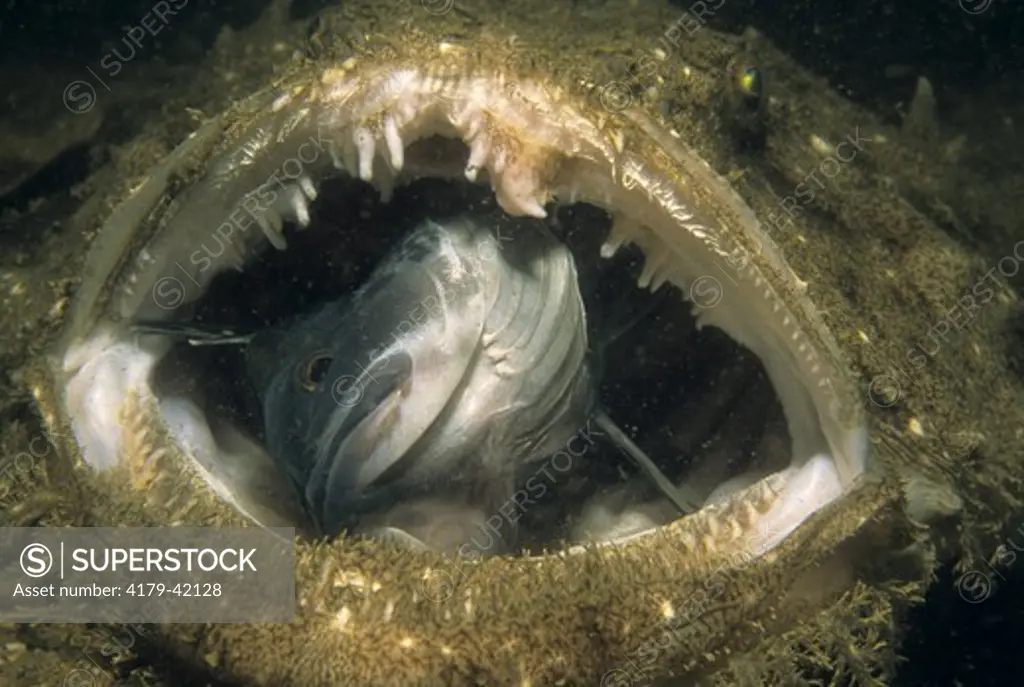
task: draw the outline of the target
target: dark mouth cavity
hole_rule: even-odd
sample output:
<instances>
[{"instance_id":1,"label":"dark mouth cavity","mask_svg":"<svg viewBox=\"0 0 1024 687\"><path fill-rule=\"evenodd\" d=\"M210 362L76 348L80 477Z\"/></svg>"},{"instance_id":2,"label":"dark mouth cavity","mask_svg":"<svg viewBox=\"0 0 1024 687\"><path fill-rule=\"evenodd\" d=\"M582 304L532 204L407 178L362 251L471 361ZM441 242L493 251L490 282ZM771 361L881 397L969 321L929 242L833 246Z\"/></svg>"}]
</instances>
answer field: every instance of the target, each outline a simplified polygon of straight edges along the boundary
<instances>
[{"instance_id":1,"label":"dark mouth cavity","mask_svg":"<svg viewBox=\"0 0 1024 687\"><path fill-rule=\"evenodd\" d=\"M584 203L554 208L545 221L552 232L570 247L575 259L588 319L591 364L599 376L599 403L610 417L696 505L702 505L718 485L745 472L767 473L786 467L791 453L781 407L757 357L717 328L696 329L693 308L674 285L666 284L654 294L637 286L644 256L636 246L622 247L610 261L600 257L600 246L611 228L611 218L602 210ZM427 178L398 187L389 203L370 185L343 175L321 182L317 200L310 204L310 225L302 229L285 221L286 251L267 247L240 272L228 271L217 276L201 298L184 310L178 319L244 331L261 330L356 289L397 242L427 218L436 221L468 213L505 236L514 236L517 222L530 221L503 214L489 189L466 182ZM532 485L529 496L490 518L492 536L506 538L515 530L514 549L538 551L578 537L581 514L588 503L604 499L612 511L659 500L658 490L608 438L588 426L567 451L524 467L519 484ZM265 445L264 411L247 376L243 348L236 346L195 347L179 342L156 368L152 386L157 395L184 394L198 404L216 433L218 423L230 423ZM214 260L224 248L213 235L199 249ZM296 523L301 531L315 535L306 523Z\"/></svg>"}]
</instances>

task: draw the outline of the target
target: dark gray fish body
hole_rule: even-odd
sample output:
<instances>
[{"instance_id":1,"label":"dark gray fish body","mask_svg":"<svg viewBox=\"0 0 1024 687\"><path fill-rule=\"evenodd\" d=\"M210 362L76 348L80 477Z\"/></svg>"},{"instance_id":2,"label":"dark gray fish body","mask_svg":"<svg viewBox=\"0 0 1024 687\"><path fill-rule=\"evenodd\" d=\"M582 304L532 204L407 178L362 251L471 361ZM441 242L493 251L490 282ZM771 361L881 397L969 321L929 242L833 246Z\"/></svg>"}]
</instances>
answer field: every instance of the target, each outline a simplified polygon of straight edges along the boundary
<instances>
[{"instance_id":1,"label":"dark gray fish body","mask_svg":"<svg viewBox=\"0 0 1024 687\"><path fill-rule=\"evenodd\" d=\"M249 346L249 373L262 400L269 450L304 495L313 516L329 535L353 524L360 516L412 496L456 490L488 506L508 495L517 466L552 453L583 425L592 407L592 389L585 363L587 348L586 321L571 253L540 225L501 245L490 231L464 218L442 225L426 222L389 255L359 290L289 324L258 334Z\"/></svg>"}]
</instances>

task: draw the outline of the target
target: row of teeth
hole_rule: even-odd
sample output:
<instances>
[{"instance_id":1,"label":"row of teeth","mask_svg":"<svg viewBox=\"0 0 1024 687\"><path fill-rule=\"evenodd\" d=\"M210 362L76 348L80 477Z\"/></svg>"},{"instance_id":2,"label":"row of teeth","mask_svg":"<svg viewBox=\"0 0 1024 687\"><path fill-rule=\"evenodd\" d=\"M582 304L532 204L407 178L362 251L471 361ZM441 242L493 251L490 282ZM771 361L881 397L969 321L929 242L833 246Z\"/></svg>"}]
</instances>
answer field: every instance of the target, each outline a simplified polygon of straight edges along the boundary
<instances>
[{"instance_id":1,"label":"row of teeth","mask_svg":"<svg viewBox=\"0 0 1024 687\"><path fill-rule=\"evenodd\" d=\"M268 240L277 250L286 250L287 244L283 231L285 217L292 220L301 228L307 227L311 220L309 208L309 203L315 201L318 195L316 187L312 179L308 176L299 177L297 184L289 185L285 190L279 201L256 216L255 219Z\"/></svg>"},{"instance_id":2,"label":"row of teeth","mask_svg":"<svg viewBox=\"0 0 1024 687\"><path fill-rule=\"evenodd\" d=\"M256 217L257 222L271 244L278 250L286 250L287 244L283 231L284 219L294 221L301 229L307 227L311 221L309 203L315 201L318 195L315 185L310 177L304 176L294 185L288 186L283 196L284 206L271 207ZM637 282L639 287L655 292L673 277L677 269L669 251L647 251L643 268ZM641 225L628 217L616 215L608 236L600 248L600 256L605 259L612 259L621 247L633 241L644 230ZM471 156L466 174L468 178L472 167L474 179L476 172Z\"/></svg>"},{"instance_id":3,"label":"row of teeth","mask_svg":"<svg viewBox=\"0 0 1024 687\"><path fill-rule=\"evenodd\" d=\"M670 250L657 250L652 246L641 245L644 261L644 265L637 282L639 288L656 292L662 285L676 277L682 277L679 267ZM646 234L646 230L639 222L622 215L614 215L610 232L600 248L601 258L611 259L623 245L631 243L644 243L643 238Z\"/></svg>"},{"instance_id":4,"label":"row of teeth","mask_svg":"<svg viewBox=\"0 0 1024 687\"><path fill-rule=\"evenodd\" d=\"M463 175L471 182L475 182L481 169L487 169L494 189L507 212L543 218L547 215L538 199L536 189L509 188L508 161L503 145L493 146L483 117L476 109L451 116L451 122L468 143L469 153ZM302 176L282 193L277 202L255 218L270 244L279 250L286 250L287 244L283 231L285 219L292 220L301 230L311 222L309 204L317 199L316 185L310 176ZM343 145L328 144L328 149L335 168L368 183L375 183L375 161L378 156L378 140L369 128L359 126ZM391 201L395 179L405 166L404 147L399 121L394 115L384 119L381 136L387 156L379 155L386 164L376 166L376 185L384 202ZM674 276L677 269L668 250L645 250L645 264L637 283L640 288L656 291ZM622 246L635 241L645 230L638 222L622 215L615 215L610 233L599 251L604 259L611 259ZM401 119L409 121L416 116L410 112L401 112Z\"/></svg>"}]
</instances>

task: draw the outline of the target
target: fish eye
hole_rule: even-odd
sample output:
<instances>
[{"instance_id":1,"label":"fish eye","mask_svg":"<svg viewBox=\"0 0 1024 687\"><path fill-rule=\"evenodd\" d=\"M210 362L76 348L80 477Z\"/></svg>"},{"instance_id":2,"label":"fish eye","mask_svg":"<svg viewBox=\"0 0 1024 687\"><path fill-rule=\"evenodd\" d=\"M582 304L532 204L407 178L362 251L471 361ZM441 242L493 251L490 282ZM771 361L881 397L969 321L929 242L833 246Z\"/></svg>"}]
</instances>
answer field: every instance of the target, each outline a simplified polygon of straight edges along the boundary
<instances>
[{"instance_id":1,"label":"fish eye","mask_svg":"<svg viewBox=\"0 0 1024 687\"><path fill-rule=\"evenodd\" d=\"M317 353L301 363L298 369L298 376L300 385L308 391L315 391L317 387L325 378L333 360L333 356L325 353Z\"/></svg>"}]
</instances>

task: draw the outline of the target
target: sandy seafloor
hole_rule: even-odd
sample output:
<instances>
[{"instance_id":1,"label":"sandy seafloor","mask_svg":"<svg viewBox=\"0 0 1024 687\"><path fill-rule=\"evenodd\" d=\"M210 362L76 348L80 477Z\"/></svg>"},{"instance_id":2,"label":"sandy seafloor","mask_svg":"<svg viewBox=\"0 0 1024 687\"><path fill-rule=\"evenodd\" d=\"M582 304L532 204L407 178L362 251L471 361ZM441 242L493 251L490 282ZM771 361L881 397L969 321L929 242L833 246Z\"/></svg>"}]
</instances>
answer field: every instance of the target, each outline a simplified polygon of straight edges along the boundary
<instances>
[{"instance_id":1,"label":"sandy seafloor","mask_svg":"<svg viewBox=\"0 0 1024 687\"><path fill-rule=\"evenodd\" d=\"M8 2L0 11L0 82L5 102L0 111L0 373L0 416L5 450L30 436L39 424L16 371L40 349L40 332L49 332L68 306L73 284L53 281L33 270L36 264L79 259L85 239L62 230L62 219L110 180L106 163L122 154L124 144L172 111L179 114L191 107L219 108L249 93L253 85L302 43L301 26L269 21L253 24L266 2L192 3L157 36L147 36L137 55L90 92L66 89L77 80L95 83L92 73L133 22L150 8L148 2L96 3L74 0L51 5ZM736 33L751 24L852 99L896 125L910 110L917 77L927 75L936 92L938 109L923 135L936 137L935 151L964 147L963 164L987 178L987 188L963 188L948 229L955 239L994 259L1024 236L1024 100L1020 87L1024 75L1024 13L1009 2L832 3L784 2L777 5L735 0L715 18L714 28ZM945 568L923 606L912 613L897 685L998 685L1018 683L1024 674L1019 648L1024 640L1024 564L985 572L1000 588L982 604L966 603L958 592L955 574ZM46 628L26 629L0 625L0 662L32 661L35 650L49 648ZM319 5L299 1L292 15L311 14ZM1024 318L1018 317L1017 346L1024 346ZM91 107L77 97L94 97Z\"/></svg>"}]
</instances>

